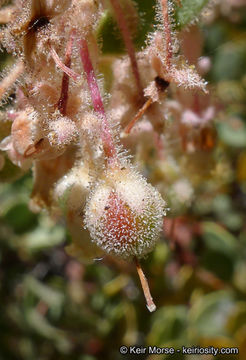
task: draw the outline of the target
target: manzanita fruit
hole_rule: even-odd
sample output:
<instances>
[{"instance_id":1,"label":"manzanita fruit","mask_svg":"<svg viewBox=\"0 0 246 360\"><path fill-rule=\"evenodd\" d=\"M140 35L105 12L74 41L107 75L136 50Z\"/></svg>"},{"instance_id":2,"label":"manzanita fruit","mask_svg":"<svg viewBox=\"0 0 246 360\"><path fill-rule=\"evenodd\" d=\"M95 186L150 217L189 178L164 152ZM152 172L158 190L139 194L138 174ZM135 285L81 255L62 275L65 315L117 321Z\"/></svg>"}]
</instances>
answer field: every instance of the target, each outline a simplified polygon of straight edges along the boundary
<instances>
[{"instance_id":1,"label":"manzanita fruit","mask_svg":"<svg viewBox=\"0 0 246 360\"><path fill-rule=\"evenodd\" d=\"M130 166L118 167L107 170L103 177L96 185L88 199L85 210L85 223L91 235L92 241L94 242L107 253L121 257L125 259L130 259L135 257L140 258L151 252L160 236L162 228L165 203L158 192L139 174Z\"/></svg>"}]
</instances>

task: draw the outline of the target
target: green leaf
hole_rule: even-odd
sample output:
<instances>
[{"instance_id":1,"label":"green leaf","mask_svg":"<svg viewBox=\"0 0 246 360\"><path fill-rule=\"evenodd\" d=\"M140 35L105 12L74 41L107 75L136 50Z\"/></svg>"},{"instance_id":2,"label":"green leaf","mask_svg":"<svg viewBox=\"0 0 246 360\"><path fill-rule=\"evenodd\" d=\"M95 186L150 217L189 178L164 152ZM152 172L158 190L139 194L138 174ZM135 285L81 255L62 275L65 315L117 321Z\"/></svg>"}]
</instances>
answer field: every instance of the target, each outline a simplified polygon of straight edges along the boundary
<instances>
[{"instance_id":1,"label":"green leaf","mask_svg":"<svg viewBox=\"0 0 246 360\"><path fill-rule=\"evenodd\" d=\"M40 314L36 309L30 309L26 314L26 320L31 329L35 332L40 336L48 340L53 340L58 348L63 352L68 352L70 349L70 344L68 340L67 340L65 336L66 334L61 330L55 327L49 323L47 319Z\"/></svg>"},{"instance_id":2,"label":"green leaf","mask_svg":"<svg viewBox=\"0 0 246 360\"><path fill-rule=\"evenodd\" d=\"M149 345L163 346L170 343L175 340L184 338L186 333L187 319L187 308L184 306L166 306L161 308L154 314L153 321L153 325L149 334L148 341Z\"/></svg>"},{"instance_id":3,"label":"green leaf","mask_svg":"<svg viewBox=\"0 0 246 360\"><path fill-rule=\"evenodd\" d=\"M121 54L125 52L125 46L115 18L113 12L106 10L100 20L97 30L97 36L98 40L102 42L102 50L103 54ZM138 11L139 17L139 22L137 30L133 40L137 50L139 50L145 45L146 37L149 32L153 31L153 25L155 22L155 0L136 0L135 3Z\"/></svg>"},{"instance_id":4,"label":"green leaf","mask_svg":"<svg viewBox=\"0 0 246 360\"><path fill-rule=\"evenodd\" d=\"M235 268L235 263L234 258L221 252L209 249L206 249L202 257L201 262L201 266L208 270L208 271L213 273L218 277L224 281L231 281Z\"/></svg>"},{"instance_id":5,"label":"green leaf","mask_svg":"<svg viewBox=\"0 0 246 360\"><path fill-rule=\"evenodd\" d=\"M110 11L105 11L100 20L97 30L97 36L98 40L102 43L102 50L103 54L120 54L124 52L124 44L119 31L117 24L112 15Z\"/></svg>"},{"instance_id":6,"label":"green leaf","mask_svg":"<svg viewBox=\"0 0 246 360\"><path fill-rule=\"evenodd\" d=\"M229 318L227 326L231 334L235 334L239 329L245 327L246 321L246 302L239 302L235 305L237 305ZM244 332L245 333L245 337L246 337L246 333Z\"/></svg>"},{"instance_id":7,"label":"green leaf","mask_svg":"<svg viewBox=\"0 0 246 360\"><path fill-rule=\"evenodd\" d=\"M103 54L121 54L125 52L125 48L123 40L113 13L107 10L104 13L100 20L97 30L97 37L102 43L102 50ZM152 0L135 0L136 5L140 19L137 31L134 37L134 42L136 50L140 50L146 43L147 35L154 30L154 25L156 24L155 9L156 1ZM195 20L202 10L207 4L209 0L182 0L182 7L175 6L175 12L174 17L177 29L180 29Z\"/></svg>"},{"instance_id":8,"label":"green leaf","mask_svg":"<svg viewBox=\"0 0 246 360\"><path fill-rule=\"evenodd\" d=\"M23 203L19 203L12 207L11 207L4 217L4 219L10 227L12 227L16 233L22 233L36 226L37 226L37 215L31 212L28 207L27 204Z\"/></svg>"},{"instance_id":9,"label":"green leaf","mask_svg":"<svg viewBox=\"0 0 246 360\"><path fill-rule=\"evenodd\" d=\"M239 257L239 245L236 238L224 228L217 224L212 222L204 222L202 225L203 231L203 235L205 242L206 247L203 253L201 261L201 265L210 271L214 273L220 278L225 281L230 281L234 273L236 263Z\"/></svg>"},{"instance_id":10,"label":"green leaf","mask_svg":"<svg viewBox=\"0 0 246 360\"><path fill-rule=\"evenodd\" d=\"M22 236L15 239L13 241L14 246L18 247L23 250L25 250L30 253L37 252L42 250L51 248L64 242L65 238L65 229L60 225L55 225L52 221L45 217L41 217L39 226L34 229L34 230L24 234Z\"/></svg>"},{"instance_id":11,"label":"green leaf","mask_svg":"<svg viewBox=\"0 0 246 360\"><path fill-rule=\"evenodd\" d=\"M201 263L203 267L217 275L220 278L225 281L230 281L234 273L236 263L239 257L239 246L236 238L224 228L217 224L212 222L205 222L202 224L203 230L203 235L205 242L206 246Z\"/></svg>"},{"instance_id":12,"label":"green leaf","mask_svg":"<svg viewBox=\"0 0 246 360\"><path fill-rule=\"evenodd\" d=\"M239 129L235 129L227 123L221 123L217 124L218 133L221 140L227 144L227 145L235 147L245 147L246 145L246 126L242 125Z\"/></svg>"},{"instance_id":13,"label":"green leaf","mask_svg":"<svg viewBox=\"0 0 246 360\"><path fill-rule=\"evenodd\" d=\"M217 224L212 222L204 222L202 223L203 233L204 239L207 247L212 250L222 253L223 253L228 256L233 257L237 255L238 253L238 243L236 238L224 228Z\"/></svg>"},{"instance_id":14,"label":"green leaf","mask_svg":"<svg viewBox=\"0 0 246 360\"><path fill-rule=\"evenodd\" d=\"M5 161L4 166L0 172L0 182L11 182L17 179L23 175L23 170L19 167L15 165L6 157L5 156Z\"/></svg>"},{"instance_id":15,"label":"green leaf","mask_svg":"<svg viewBox=\"0 0 246 360\"><path fill-rule=\"evenodd\" d=\"M246 72L246 57L245 42L245 38L236 42L227 42L226 44L215 49L215 54L214 58L212 71L212 75L215 81L231 80L232 81L238 80L239 81Z\"/></svg>"},{"instance_id":16,"label":"green leaf","mask_svg":"<svg viewBox=\"0 0 246 360\"><path fill-rule=\"evenodd\" d=\"M37 296L38 299L44 301L50 307L56 308L56 310L57 310L61 309L64 302L65 296L65 295L58 291L53 289L50 287L42 283L32 276L26 276L24 282L27 289L32 293Z\"/></svg>"},{"instance_id":17,"label":"green leaf","mask_svg":"<svg viewBox=\"0 0 246 360\"><path fill-rule=\"evenodd\" d=\"M189 318L191 325L195 330L198 336L221 336L226 334L225 325L230 314L234 306L233 297L231 293L226 291L219 291L203 296L199 297L192 307L189 313Z\"/></svg>"},{"instance_id":18,"label":"green leaf","mask_svg":"<svg viewBox=\"0 0 246 360\"><path fill-rule=\"evenodd\" d=\"M180 29L189 24L197 18L205 6L208 4L209 0L182 0L182 6L180 7L177 6L176 9L175 16L177 28L179 28Z\"/></svg>"}]
</instances>

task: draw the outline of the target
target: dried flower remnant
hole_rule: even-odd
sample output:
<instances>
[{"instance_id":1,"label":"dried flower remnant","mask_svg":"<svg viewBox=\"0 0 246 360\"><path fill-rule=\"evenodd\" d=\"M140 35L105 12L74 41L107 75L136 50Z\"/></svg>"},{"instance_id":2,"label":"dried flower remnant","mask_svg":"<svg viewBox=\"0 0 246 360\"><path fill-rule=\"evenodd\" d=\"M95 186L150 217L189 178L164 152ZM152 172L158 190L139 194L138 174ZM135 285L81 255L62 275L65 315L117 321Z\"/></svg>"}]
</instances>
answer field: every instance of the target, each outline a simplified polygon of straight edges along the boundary
<instances>
[{"instance_id":1,"label":"dried flower remnant","mask_svg":"<svg viewBox=\"0 0 246 360\"><path fill-rule=\"evenodd\" d=\"M16 9L7 30L4 34L3 43L7 50L12 52L16 55L24 56L30 67L36 65L35 56L39 55L42 59L46 49L46 43L50 35L50 24L51 20L64 11L67 7L69 2L64 0L64 6L58 5L59 1L52 1L52 2L37 0L28 0L26 1L20 0L15 2Z\"/></svg>"}]
</instances>

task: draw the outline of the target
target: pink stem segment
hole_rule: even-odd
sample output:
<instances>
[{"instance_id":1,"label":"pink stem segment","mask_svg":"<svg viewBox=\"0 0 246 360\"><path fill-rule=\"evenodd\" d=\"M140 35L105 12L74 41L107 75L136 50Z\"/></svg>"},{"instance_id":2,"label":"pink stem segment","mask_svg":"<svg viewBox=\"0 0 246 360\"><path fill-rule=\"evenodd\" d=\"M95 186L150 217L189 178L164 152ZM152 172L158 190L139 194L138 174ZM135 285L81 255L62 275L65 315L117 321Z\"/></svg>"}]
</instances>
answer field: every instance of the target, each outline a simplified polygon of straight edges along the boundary
<instances>
[{"instance_id":1,"label":"pink stem segment","mask_svg":"<svg viewBox=\"0 0 246 360\"><path fill-rule=\"evenodd\" d=\"M57 105L62 115L66 116L66 111L68 98L69 80L69 76L64 71L62 82L61 95ZM75 30L73 29L70 34L66 50L65 57L64 65L68 68L72 67L71 66L72 48L75 34Z\"/></svg>"},{"instance_id":2,"label":"pink stem segment","mask_svg":"<svg viewBox=\"0 0 246 360\"><path fill-rule=\"evenodd\" d=\"M77 81L80 77L80 75L75 72L71 69L65 65L59 57L54 48L52 46L51 49L51 53L52 57L56 64L61 70L75 81Z\"/></svg>"},{"instance_id":3,"label":"pink stem segment","mask_svg":"<svg viewBox=\"0 0 246 360\"><path fill-rule=\"evenodd\" d=\"M135 79L137 87L139 92L139 96L143 99L144 95L139 72L135 51L132 39L127 24L124 14L124 13L119 2L119 0L110 0L115 13L117 22L120 30L122 34L125 45L130 58L132 69Z\"/></svg>"},{"instance_id":4,"label":"pink stem segment","mask_svg":"<svg viewBox=\"0 0 246 360\"><path fill-rule=\"evenodd\" d=\"M93 105L95 112L98 113L102 122L101 133L105 154L108 158L109 161L116 160L117 158L117 154L113 138L111 134L110 127L106 115L99 88L97 82L97 81L93 67L90 57L87 43L85 39L82 39L79 41L80 45L80 55L87 81L90 92Z\"/></svg>"},{"instance_id":5,"label":"pink stem segment","mask_svg":"<svg viewBox=\"0 0 246 360\"><path fill-rule=\"evenodd\" d=\"M171 65L171 61L173 56L172 45L171 25L170 24L168 8L168 0L161 0L162 10L163 21L164 27L165 42L164 42L166 58L166 64L167 70L170 69Z\"/></svg>"}]
</instances>

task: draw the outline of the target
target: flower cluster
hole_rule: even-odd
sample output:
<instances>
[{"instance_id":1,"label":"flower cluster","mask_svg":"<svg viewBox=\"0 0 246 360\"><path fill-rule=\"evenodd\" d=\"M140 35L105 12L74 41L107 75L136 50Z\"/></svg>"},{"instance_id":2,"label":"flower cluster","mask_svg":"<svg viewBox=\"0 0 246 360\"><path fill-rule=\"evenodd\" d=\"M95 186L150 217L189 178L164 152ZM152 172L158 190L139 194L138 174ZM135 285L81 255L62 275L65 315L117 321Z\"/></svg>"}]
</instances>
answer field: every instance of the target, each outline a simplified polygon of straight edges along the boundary
<instances>
[{"instance_id":1,"label":"flower cluster","mask_svg":"<svg viewBox=\"0 0 246 360\"><path fill-rule=\"evenodd\" d=\"M2 6L0 17L6 24L1 31L1 45L11 54L16 63L3 74L0 84L0 95L5 112L1 113L0 134L0 168L3 174L9 159L14 165L14 174L8 174L11 181L32 167L34 182L30 205L34 212L45 208L56 218L65 217L73 242L66 248L68 253L86 262L107 254L136 262L149 309L155 308L138 261L152 251L161 234L166 205L160 194L178 211L190 206L199 178L192 178L196 171L189 171L188 165L196 167L202 159L213 168L214 161L206 161L206 157L213 158L216 138L212 121L218 109L217 104L213 103L203 76L209 69L210 59L201 57L202 35L197 26L193 24L189 33L175 30L174 13L182 5L182 1L158 0L156 7L156 25L146 37L145 46L136 53L133 41L134 30L138 25L138 11L133 1L113 0L107 1L85 0L15 0L12 5ZM108 16L114 16L123 39L127 54L120 57L114 54L106 56L100 51L100 31ZM138 170L143 171L157 189L148 183ZM134 165L130 160L129 152L134 154ZM15 100L11 103L9 99L10 94L14 94ZM104 76L99 75L101 70Z\"/></svg>"}]
</instances>

